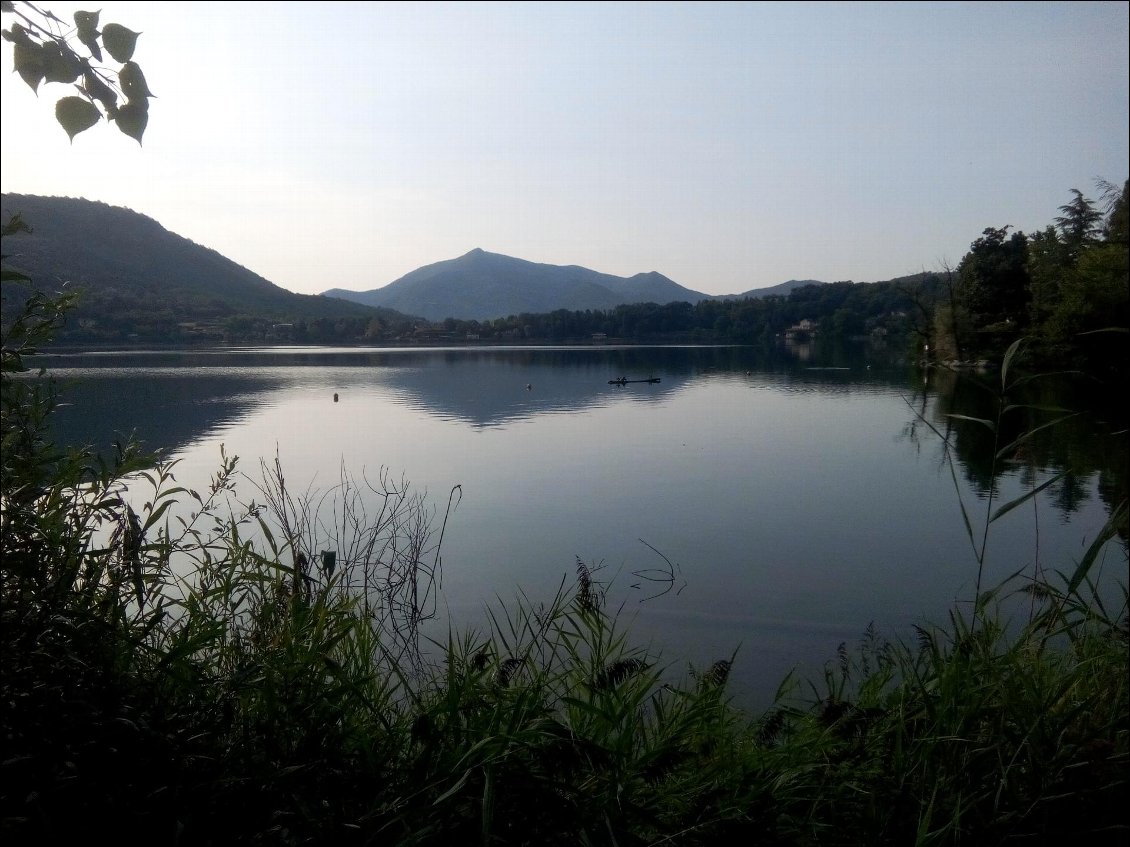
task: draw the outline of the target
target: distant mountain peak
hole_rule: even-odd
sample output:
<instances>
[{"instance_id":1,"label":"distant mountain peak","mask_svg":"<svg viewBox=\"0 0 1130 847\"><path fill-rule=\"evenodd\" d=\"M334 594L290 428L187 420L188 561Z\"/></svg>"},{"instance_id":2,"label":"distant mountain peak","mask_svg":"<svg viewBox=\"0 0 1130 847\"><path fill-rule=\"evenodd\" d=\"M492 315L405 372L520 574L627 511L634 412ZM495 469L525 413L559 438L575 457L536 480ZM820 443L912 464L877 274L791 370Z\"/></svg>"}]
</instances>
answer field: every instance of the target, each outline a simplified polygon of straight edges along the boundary
<instances>
[{"instance_id":1,"label":"distant mountain peak","mask_svg":"<svg viewBox=\"0 0 1130 847\"><path fill-rule=\"evenodd\" d=\"M487 251L477 247L462 256L421 267L380 288L362 292L334 289L325 294L369 305L378 305L435 320L449 318L484 320L526 313L534 314L565 310L575 311L612 309L619 305L643 302L666 303L676 301L696 302L709 296L681 286L656 271L621 277L595 271L576 265L564 266L534 262Z\"/></svg>"}]
</instances>

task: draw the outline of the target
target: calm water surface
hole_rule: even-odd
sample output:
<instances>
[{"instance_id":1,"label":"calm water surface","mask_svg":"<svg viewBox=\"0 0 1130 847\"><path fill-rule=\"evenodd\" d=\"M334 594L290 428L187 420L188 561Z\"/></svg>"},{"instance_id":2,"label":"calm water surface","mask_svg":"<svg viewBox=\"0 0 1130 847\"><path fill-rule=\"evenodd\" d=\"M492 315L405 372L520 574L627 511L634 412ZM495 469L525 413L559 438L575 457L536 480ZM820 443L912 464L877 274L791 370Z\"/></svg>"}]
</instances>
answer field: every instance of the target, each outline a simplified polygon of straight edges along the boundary
<instances>
[{"instance_id":1,"label":"calm water surface","mask_svg":"<svg viewBox=\"0 0 1130 847\"><path fill-rule=\"evenodd\" d=\"M547 600L580 560L602 566L638 642L654 644L676 668L736 655L735 694L753 707L765 705L790 669L817 673L842 641L856 642L870 621L891 638L906 635L911 623L942 619L953 602L971 597L977 569L960 513L959 493L977 526L983 523L990 476L977 454L976 433L968 433L956 491L938 439L914 414L943 429L963 390L954 378L854 359L825 369L789 356L770 357L742 348L355 350L277 348L239 351L81 354L42 359L64 386L57 435L67 441L107 445L116 432L130 432L179 460L178 483L202 489L218 467L221 443L250 475L278 453L292 487L335 483L339 468L404 477L442 510L454 485L463 493L447 527L443 548L443 602L461 625L483 627L485 605L520 592ZM1087 468L994 524L989 543L989 581L1036 565L1069 570L1107 518L1100 487L1110 476ZM996 479L1000 504L1056 471L1052 453L1025 457ZM676 567L675 591L643 603L657 587L638 575L667 563ZM662 379L659 384L608 385L619 376ZM1099 445L1105 431L1076 432L1081 442Z\"/></svg>"}]
</instances>

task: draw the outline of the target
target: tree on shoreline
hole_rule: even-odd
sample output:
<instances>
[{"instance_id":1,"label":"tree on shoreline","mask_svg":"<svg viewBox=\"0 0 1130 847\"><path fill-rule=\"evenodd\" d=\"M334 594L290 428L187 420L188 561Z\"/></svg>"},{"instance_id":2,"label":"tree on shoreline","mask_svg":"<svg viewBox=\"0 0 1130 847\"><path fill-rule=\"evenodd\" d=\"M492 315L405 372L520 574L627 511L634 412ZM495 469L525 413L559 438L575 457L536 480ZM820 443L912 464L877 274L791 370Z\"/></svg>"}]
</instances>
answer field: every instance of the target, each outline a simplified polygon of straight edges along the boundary
<instances>
[{"instance_id":1,"label":"tree on shoreline","mask_svg":"<svg viewBox=\"0 0 1130 847\"><path fill-rule=\"evenodd\" d=\"M1127 271L1127 182L1120 188L1099 179L1106 207L1105 213L1077 189L1071 189L1072 199L1059 208L1053 224L1029 235L1019 232L1008 234L1009 227L987 227L959 264L956 303L936 303L936 311L951 310L959 319L953 322L935 322L934 349L953 349L951 333L962 337L963 359L994 357L1022 334L1034 342L1030 352L1048 364L1079 365L1116 377L1127 372L1125 344L1104 331L1130 327L1128 304L1130 277Z\"/></svg>"}]
</instances>

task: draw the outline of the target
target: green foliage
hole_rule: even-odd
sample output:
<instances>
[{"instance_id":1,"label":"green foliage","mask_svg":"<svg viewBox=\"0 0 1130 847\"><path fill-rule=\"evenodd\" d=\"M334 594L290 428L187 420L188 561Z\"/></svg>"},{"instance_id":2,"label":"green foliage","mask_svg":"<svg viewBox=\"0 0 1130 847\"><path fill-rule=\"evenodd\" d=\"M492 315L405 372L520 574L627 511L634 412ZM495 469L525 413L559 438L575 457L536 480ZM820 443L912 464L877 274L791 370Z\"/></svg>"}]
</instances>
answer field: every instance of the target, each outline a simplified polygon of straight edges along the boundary
<instances>
[{"instance_id":1,"label":"green foliage","mask_svg":"<svg viewBox=\"0 0 1130 847\"><path fill-rule=\"evenodd\" d=\"M75 135L92 127L101 119L101 114L97 107L84 98L76 96L68 96L60 99L56 105L56 118L72 141Z\"/></svg>"},{"instance_id":2,"label":"green foliage","mask_svg":"<svg viewBox=\"0 0 1130 847\"><path fill-rule=\"evenodd\" d=\"M927 309L935 313L933 349L947 351L942 361L953 358L965 365L976 358L997 358L1022 332L1033 340L1034 353L1047 365L1080 366L1099 376L1120 380L1126 376L1127 359L1124 339L1095 336L1097 331L1128 327L1130 290L1126 253L1126 184L1120 188L1099 180L1106 209L1105 215L1077 189L1072 189L1073 200L1062 206L1054 224L1028 236L1018 232L1008 235L1007 228L987 228L958 265L959 283Z\"/></svg>"},{"instance_id":3,"label":"green foliage","mask_svg":"<svg viewBox=\"0 0 1130 847\"><path fill-rule=\"evenodd\" d=\"M979 571L970 614L955 606L945 626L916 626L917 641L888 643L870 628L856 652L841 644L838 663L827 667L823 686L812 684L815 709L780 709L766 717L784 767L796 780L788 787L805 809L799 816L815 844L1001 844L1019 841L1048 845L1081 839L1093 844L1114 844L1127 827L1117 796L1125 790L1130 683L1125 674L1128 626L1125 581L1113 606L1092 580L1101 561L1110 557L1121 580L1126 565L1126 491L1097 537L1070 571L1047 577L1037 563L1031 576L1016 575L993 589L982 588L991 525L1062 480L1057 473L1002 505L989 486L981 528L962 502L961 510ZM993 417L949 415L959 426L990 434L994 465L1029 448L1041 430L1060 424L1072 416L1060 409L1037 409L1016 400L1021 388L1037 378L1019 371L1022 341L1012 343L1002 359ZM1035 426L1009 427L1009 421L1034 411L1050 412L1053 418ZM946 445L948 462L951 437L922 419ZM1110 542L1118 537L1121 550L1115 553Z\"/></svg>"},{"instance_id":4,"label":"green foliage","mask_svg":"<svg viewBox=\"0 0 1130 847\"><path fill-rule=\"evenodd\" d=\"M779 296L703 300L694 304L686 302L625 304L609 310L568 311L563 309L546 314L520 314L489 321L445 320L444 330L453 341L473 336L486 341L519 340L534 342L590 342L594 334L603 334L605 339L642 343L709 342L768 345L804 318L818 323L821 336L837 341L874 340L900 347L914 329L911 314L916 294L931 291L938 283L935 276L924 274L889 282L812 284Z\"/></svg>"},{"instance_id":5,"label":"green foliage","mask_svg":"<svg viewBox=\"0 0 1130 847\"><path fill-rule=\"evenodd\" d=\"M980 327L1004 324L1020 328L1026 323L1029 293L1027 238L1020 231L1008 236L1008 227L985 229L982 236L973 242L970 251L958 266L963 301L975 324Z\"/></svg>"},{"instance_id":6,"label":"green foliage","mask_svg":"<svg viewBox=\"0 0 1130 847\"><path fill-rule=\"evenodd\" d=\"M1075 256L1086 243L1092 242L1102 228L1103 216L1096 208L1093 201L1083 196L1082 192L1077 189L1070 189L1075 199L1059 208L1063 215L1055 217L1055 224L1062 234L1064 241Z\"/></svg>"},{"instance_id":7,"label":"green foliage","mask_svg":"<svg viewBox=\"0 0 1130 847\"><path fill-rule=\"evenodd\" d=\"M1111 243L1119 244L1125 247L1130 243L1130 180L1126 180L1121 189L1114 185L1101 180L1099 184L1103 191L1103 196L1107 203L1107 220L1103 230L1104 240Z\"/></svg>"},{"instance_id":8,"label":"green foliage","mask_svg":"<svg viewBox=\"0 0 1130 847\"><path fill-rule=\"evenodd\" d=\"M842 646L838 664L828 668L821 703L814 711L787 712L777 728L779 767L792 778L788 787L813 844L1002 844L1117 843L1127 824L1118 797L1125 789L1127 754L1125 722L1128 706L1125 627L1064 588L1043 583L1031 586L1030 596L1039 596L1031 620L1014 633L1001 622L1009 599L996 590L983 596L975 623L955 609L946 626L918 627L915 643L887 643L871 632L854 654Z\"/></svg>"},{"instance_id":9,"label":"green foliage","mask_svg":"<svg viewBox=\"0 0 1130 847\"><path fill-rule=\"evenodd\" d=\"M293 294L212 251L167 231L153 220L131 211L81 199L4 194L2 208L4 215L18 213L35 223L35 231L12 240L12 261L34 284L3 286L3 319L16 315L31 291L81 291L81 296L66 326L56 336L60 342L109 343L130 341L219 344L226 341L324 343L360 340L375 315L385 320L381 341L412 330L410 318L337 299Z\"/></svg>"},{"instance_id":10,"label":"green foliage","mask_svg":"<svg viewBox=\"0 0 1130 847\"><path fill-rule=\"evenodd\" d=\"M1002 360L997 385L972 382L974 387L986 392L986 416L947 412L944 432L920 413L915 414L943 444L946 463L950 470L965 527L978 567L974 602L979 602L992 524L1010 512L1071 475L1075 468L1064 468L1038 484L1033 480L1024 494L1004 504L997 502L997 481L1002 469L1019 456L1026 456L1041 432L1062 426L1076 416L1074 412L1058 407L1025 402L1028 388L1037 380L1050 376L1025 374L1019 368L1027 340L1023 338L1011 343ZM956 455L963 454L958 438L970 429L985 439L977 451L988 458L981 463L972 462L966 467L975 468L979 464L984 465L979 487L984 506L984 514L979 533L975 530L973 518L967 510L958 484Z\"/></svg>"},{"instance_id":11,"label":"green foliage","mask_svg":"<svg viewBox=\"0 0 1130 847\"><path fill-rule=\"evenodd\" d=\"M101 465L88 451L57 451L44 436L52 395L22 369L22 358L48 337L66 303L37 300L4 337L4 457L0 730L7 740L0 782L0 820L6 834L21 841L110 836L126 825L155 840L183 843L638 844L774 843L778 845L1059 843L1075 837L1094 843L1127 824L1123 797L1127 751L1126 609L1106 607L1090 581L1125 515L1124 507L1073 569L1052 581L1033 577L1019 594L979 591L971 617L955 609L945 627L922 627L914 644L888 643L870 630L857 655L845 649L807 699L786 683L778 705L753 721L730 705L726 692L734 655L681 678L659 656L632 646L596 570L578 559L576 581L543 604L521 598L491 611L489 630L428 641L420 625L433 611L439 559L425 504L403 485L343 478L330 490L293 495L278 463L266 466L252 502L242 498L235 457L225 456L207 492L178 487L174 467L125 448ZM965 422L1001 438L1000 456L1031 441L989 419ZM1002 392L1011 393L1020 382L1013 350L1002 368ZM1030 604L1029 621L1018 629L1002 623L1021 598ZM1021 503L988 504L990 524Z\"/></svg>"},{"instance_id":12,"label":"green foliage","mask_svg":"<svg viewBox=\"0 0 1130 847\"><path fill-rule=\"evenodd\" d=\"M110 23L98 30L99 12L76 11L73 29L47 9L43 10L29 2L4 2L2 12L16 18L3 33L3 38L13 44L13 68L34 92L45 82L71 85L76 93L58 99L55 111L56 119L72 141L76 135L90 128L103 118L116 123L120 131L141 143L148 118L148 100L154 96L148 87L140 67L132 59L139 34L119 24ZM120 67L116 72L104 65L103 48Z\"/></svg>"},{"instance_id":13,"label":"green foliage","mask_svg":"<svg viewBox=\"0 0 1130 847\"><path fill-rule=\"evenodd\" d=\"M924 430L932 433L928 443L938 442L965 480L982 503L995 498L1007 477L1029 488L1052 476L1057 478L1044 493L1067 520L1089 496L1087 481L1097 479L1098 495L1111 513L1128 494L1127 476L1130 472L1120 399L1093 379L1078 373L1052 373L1037 379L1017 378L1002 408L999 374L937 369L929 374L929 394L934 402L927 404L925 389L913 403L929 421L915 420L906 430L913 440ZM998 455L1001 448L1024 437L1011 452ZM1065 416L1064 409L1086 409L1088 413ZM994 427L966 422L970 419L993 421Z\"/></svg>"},{"instance_id":14,"label":"green foliage","mask_svg":"<svg viewBox=\"0 0 1130 847\"><path fill-rule=\"evenodd\" d=\"M0 375L0 737L0 831L14 843L130 841L188 844L668 844L767 843L777 845L1103 843L1125 834L1129 712L1126 601L1110 609L1091 577L1125 520L1124 503L1070 573L1025 584L1031 612L1020 629L1006 626L1007 586L978 592L971 617L954 610L945 626L920 628L914 644L888 644L870 630L857 655L844 648L810 701L786 699L751 725L726 699L733 655L679 681L656 655L632 647L592 568L577 560L577 581L543 605L520 600L491 614L487 636L453 634L429 647L421 626L434 611L443 530L436 539L427 507L404 486L343 477L332 490L293 495L278 464L265 467L256 502L241 495L236 459L225 454L207 492L181 488L172 465L123 444L107 462L88 449L56 447L46 433L55 398L50 383L27 372L25 360L57 333L73 297L33 293L21 309L5 308ZM761 304L715 304L598 316L603 322L636 315L649 332L683 332L691 320L723 333L760 331L797 320L820 301L846 330L870 311L850 304L857 290L848 284ZM18 72L34 87L74 71L66 42L13 27ZM1003 358L998 416L966 422L993 434L997 460L1027 444L1031 433L1005 436L1018 344ZM136 36L81 12L74 35L97 62L103 50L128 65ZM1083 284L1101 288L1114 260L1103 253L1079 258ZM74 74L108 114L115 101L90 84L85 63ZM986 526L1036 494L988 510ZM144 77L127 75L132 94L148 98ZM27 282L25 273L4 270L5 288ZM28 230L17 217L4 227L4 236Z\"/></svg>"}]
</instances>

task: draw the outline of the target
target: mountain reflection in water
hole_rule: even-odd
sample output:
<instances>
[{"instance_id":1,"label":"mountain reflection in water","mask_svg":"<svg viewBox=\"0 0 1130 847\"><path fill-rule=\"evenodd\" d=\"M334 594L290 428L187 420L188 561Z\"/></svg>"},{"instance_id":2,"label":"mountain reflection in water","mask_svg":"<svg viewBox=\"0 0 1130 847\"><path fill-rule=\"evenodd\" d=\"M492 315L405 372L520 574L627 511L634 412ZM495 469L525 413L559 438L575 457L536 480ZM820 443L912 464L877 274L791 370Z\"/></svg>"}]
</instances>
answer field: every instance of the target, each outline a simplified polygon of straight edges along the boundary
<instances>
[{"instance_id":1,"label":"mountain reflection in water","mask_svg":"<svg viewBox=\"0 0 1130 847\"><path fill-rule=\"evenodd\" d=\"M781 363L779 369L764 371L765 358L743 347L659 348L586 348L421 349L279 348L237 350L81 353L39 357L34 363L48 367L60 386L61 409L53 429L61 443L108 445L132 432L150 449L160 449L167 455L210 432L233 425L255 409L271 402L270 395L279 390L327 385L345 398L349 391L386 387L402 402L418 410L478 427L494 427L548 413L573 411L624 401L658 404L696 378L741 379L751 383L766 381L778 390L832 394L865 391L868 383L836 373ZM608 386L609 378L643 379L661 373L661 383Z\"/></svg>"},{"instance_id":2,"label":"mountain reflection in water","mask_svg":"<svg viewBox=\"0 0 1130 847\"><path fill-rule=\"evenodd\" d=\"M259 459L278 454L295 486L386 466L440 503L457 483L464 495L445 532L443 585L447 612L459 624L482 627L482 604L520 590L540 600L573 574L578 555L616 580L639 639L659 646L672 661L712 662L739 647L749 670L733 677L743 697L762 704L793 665L820 666L843 640L856 640L871 620L891 635L967 596L976 573L957 501L958 492L978 526L991 493L997 506L1064 469L1071 471L1028 505L992 526L989 581L1035 566L1070 570L1126 488L1126 447L1117 418L1086 414L1040 433L1004 461L992 463L993 443L985 427L951 415L990 416L993 381L858 358L800 361L786 354L738 347L593 348L351 349L269 349L47 356L36 361L59 379L62 408L53 423L58 441L109 448L118 433L134 432L149 447L179 460L177 484L203 489L216 468L220 442L253 477ZM634 575L663 565L660 554L676 565L688 588L647 603ZM1048 383L1032 404L1063 407L1088 400ZM936 430L949 436L958 471L956 490ZM662 382L608 385L618 377Z\"/></svg>"}]
</instances>

